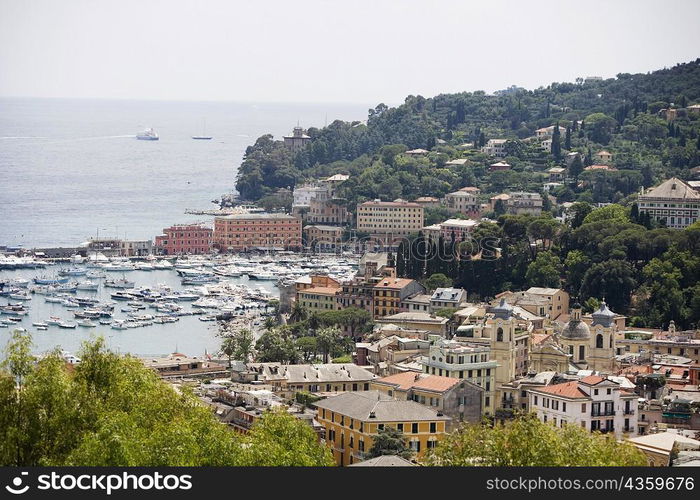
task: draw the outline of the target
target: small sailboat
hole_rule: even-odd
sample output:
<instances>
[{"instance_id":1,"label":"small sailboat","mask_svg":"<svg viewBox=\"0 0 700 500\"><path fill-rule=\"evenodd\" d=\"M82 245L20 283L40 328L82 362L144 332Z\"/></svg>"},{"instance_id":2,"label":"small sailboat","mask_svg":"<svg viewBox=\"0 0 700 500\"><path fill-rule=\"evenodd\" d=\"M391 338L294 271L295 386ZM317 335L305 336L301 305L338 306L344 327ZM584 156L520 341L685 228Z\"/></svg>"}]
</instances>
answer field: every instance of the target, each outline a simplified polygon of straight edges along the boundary
<instances>
[{"instance_id":1,"label":"small sailboat","mask_svg":"<svg viewBox=\"0 0 700 500\"><path fill-rule=\"evenodd\" d=\"M192 139L197 140L211 140L213 136L210 136L206 135L206 122L207 121L203 120L203 131L202 135L198 135L192 136Z\"/></svg>"}]
</instances>

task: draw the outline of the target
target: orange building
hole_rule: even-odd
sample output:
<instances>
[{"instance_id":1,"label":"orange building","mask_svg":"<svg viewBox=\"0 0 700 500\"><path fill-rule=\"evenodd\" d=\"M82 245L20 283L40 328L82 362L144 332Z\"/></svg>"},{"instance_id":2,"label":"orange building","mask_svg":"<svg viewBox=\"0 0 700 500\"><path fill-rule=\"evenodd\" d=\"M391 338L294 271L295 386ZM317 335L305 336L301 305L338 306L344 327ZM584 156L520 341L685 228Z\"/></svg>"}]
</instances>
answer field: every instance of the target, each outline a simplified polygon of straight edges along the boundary
<instances>
[{"instance_id":1,"label":"orange building","mask_svg":"<svg viewBox=\"0 0 700 500\"><path fill-rule=\"evenodd\" d=\"M231 251L245 251L258 249L267 250L275 249L296 250L302 248L302 225L300 219L287 214L273 213L248 213L216 217L214 224L214 246L222 252Z\"/></svg>"},{"instance_id":2,"label":"orange building","mask_svg":"<svg viewBox=\"0 0 700 500\"><path fill-rule=\"evenodd\" d=\"M375 319L389 315L393 315L400 312L400 304L402 300L409 296L419 293L425 293L425 288L420 283L413 279L386 277L373 286L373 313Z\"/></svg>"}]
</instances>

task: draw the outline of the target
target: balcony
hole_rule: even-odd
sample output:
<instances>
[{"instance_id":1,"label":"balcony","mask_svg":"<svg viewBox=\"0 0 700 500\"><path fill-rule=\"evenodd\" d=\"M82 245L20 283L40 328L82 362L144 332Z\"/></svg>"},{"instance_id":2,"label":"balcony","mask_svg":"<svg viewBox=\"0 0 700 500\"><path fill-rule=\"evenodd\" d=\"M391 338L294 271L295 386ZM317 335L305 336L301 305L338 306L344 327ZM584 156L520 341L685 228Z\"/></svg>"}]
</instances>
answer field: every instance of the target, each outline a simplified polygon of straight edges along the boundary
<instances>
[{"instance_id":1,"label":"balcony","mask_svg":"<svg viewBox=\"0 0 700 500\"><path fill-rule=\"evenodd\" d=\"M591 416L595 417L606 416L614 416L616 411L612 410L592 410L591 412Z\"/></svg>"},{"instance_id":2,"label":"balcony","mask_svg":"<svg viewBox=\"0 0 700 500\"><path fill-rule=\"evenodd\" d=\"M635 410L633 409L625 409L624 411L624 415L633 415L635 414Z\"/></svg>"}]
</instances>

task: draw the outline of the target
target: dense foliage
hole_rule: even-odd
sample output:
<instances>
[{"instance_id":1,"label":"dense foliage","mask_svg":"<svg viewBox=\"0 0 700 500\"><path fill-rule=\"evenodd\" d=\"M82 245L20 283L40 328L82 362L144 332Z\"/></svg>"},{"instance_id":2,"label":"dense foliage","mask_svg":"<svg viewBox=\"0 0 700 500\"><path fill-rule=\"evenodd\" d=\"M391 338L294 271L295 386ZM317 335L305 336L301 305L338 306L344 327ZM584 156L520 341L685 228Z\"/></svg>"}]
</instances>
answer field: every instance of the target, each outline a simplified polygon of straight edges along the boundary
<instances>
[{"instance_id":1,"label":"dense foliage","mask_svg":"<svg viewBox=\"0 0 700 500\"><path fill-rule=\"evenodd\" d=\"M450 466L496 466L501 467L524 466L643 466L647 464L644 454L629 443L617 442L613 436L591 433L577 425L567 425L560 427L539 421L533 413L509 421L504 425L496 425L492 427L480 424L466 424L440 441L428 460L431 465Z\"/></svg>"},{"instance_id":2,"label":"dense foliage","mask_svg":"<svg viewBox=\"0 0 700 500\"><path fill-rule=\"evenodd\" d=\"M465 242L456 243L454 239L429 241L417 237L400 244L396 257L398 275L421 280L439 273L451 278L456 286L467 289L471 299L489 299L504 290L518 290L533 286L562 287L583 303L592 299L605 299L614 311L631 317L632 326L665 327L673 319L680 328L692 328L700 323L700 222L682 230L674 230L660 227L648 228L630 219L629 212L617 204L601 208L582 210L587 214L578 227L558 222L550 216L501 216L496 224L482 223Z\"/></svg>"},{"instance_id":3,"label":"dense foliage","mask_svg":"<svg viewBox=\"0 0 700 500\"><path fill-rule=\"evenodd\" d=\"M212 413L185 386L177 390L161 380L137 359L118 355L105 349L101 339L83 344L80 364L67 366L58 350L36 361L30 354L31 338L19 330L14 332L6 351L6 359L0 371L0 464L23 466L51 465L130 466L333 465L329 451L319 443L314 432L308 425L284 412L266 414L244 438L218 422Z\"/></svg>"},{"instance_id":4,"label":"dense foliage","mask_svg":"<svg viewBox=\"0 0 700 500\"><path fill-rule=\"evenodd\" d=\"M435 97L408 96L403 105L393 108L381 104L370 110L366 123L336 121L321 129L312 128L307 131L312 141L304 150L294 153L268 135L262 136L249 148L239 169L236 187L244 200L264 200L265 206L277 206L270 197L303 181L339 173L350 174L351 178L341 186L340 193L351 208L359 201L380 197L385 199L439 196L468 185L479 186L485 194L506 189L540 190L546 167L561 163L573 181L553 190L559 201L616 202L671 175L685 176L689 168L700 164L700 123L698 115L684 108L700 99L700 59L647 74L620 74L608 80L553 84L531 91L517 88L489 95L481 91L439 95ZM490 172L487 167L493 160L477 150L490 138L507 138L506 161L514 167L508 171ZM595 154L602 149L614 152L613 164L618 170L583 172L583 167L595 162ZM564 128L565 134L556 129L551 152L543 150L537 141L530 140L537 129L557 124ZM431 150L427 156L413 157L403 154L413 147ZM580 152L582 158L572 163L565 161L566 152ZM678 108L673 121L667 121L661 109ZM445 162L457 158L467 158L467 164L448 167ZM278 207L289 202L288 191L283 191Z\"/></svg>"}]
</instances>

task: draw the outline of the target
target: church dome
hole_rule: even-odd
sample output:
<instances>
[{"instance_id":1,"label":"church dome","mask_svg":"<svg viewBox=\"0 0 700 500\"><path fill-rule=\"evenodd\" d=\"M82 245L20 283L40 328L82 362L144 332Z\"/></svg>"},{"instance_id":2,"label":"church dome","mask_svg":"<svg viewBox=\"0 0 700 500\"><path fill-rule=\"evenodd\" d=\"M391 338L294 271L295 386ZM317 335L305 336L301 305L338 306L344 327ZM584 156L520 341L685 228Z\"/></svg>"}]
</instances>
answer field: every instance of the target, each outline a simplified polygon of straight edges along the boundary
<instances>
[{"instance_id":1,"label":"church dome","mask_svg":"<svg viewBox=\"0 0 700 500\"><path fill-rule=\"evenodd\" d=\"M585 340L590 339L590 331L589 327L585 322L578 320L571 320L565 324L560 336L562 339L577 340Z\"/></svg>"}]
</instances>

